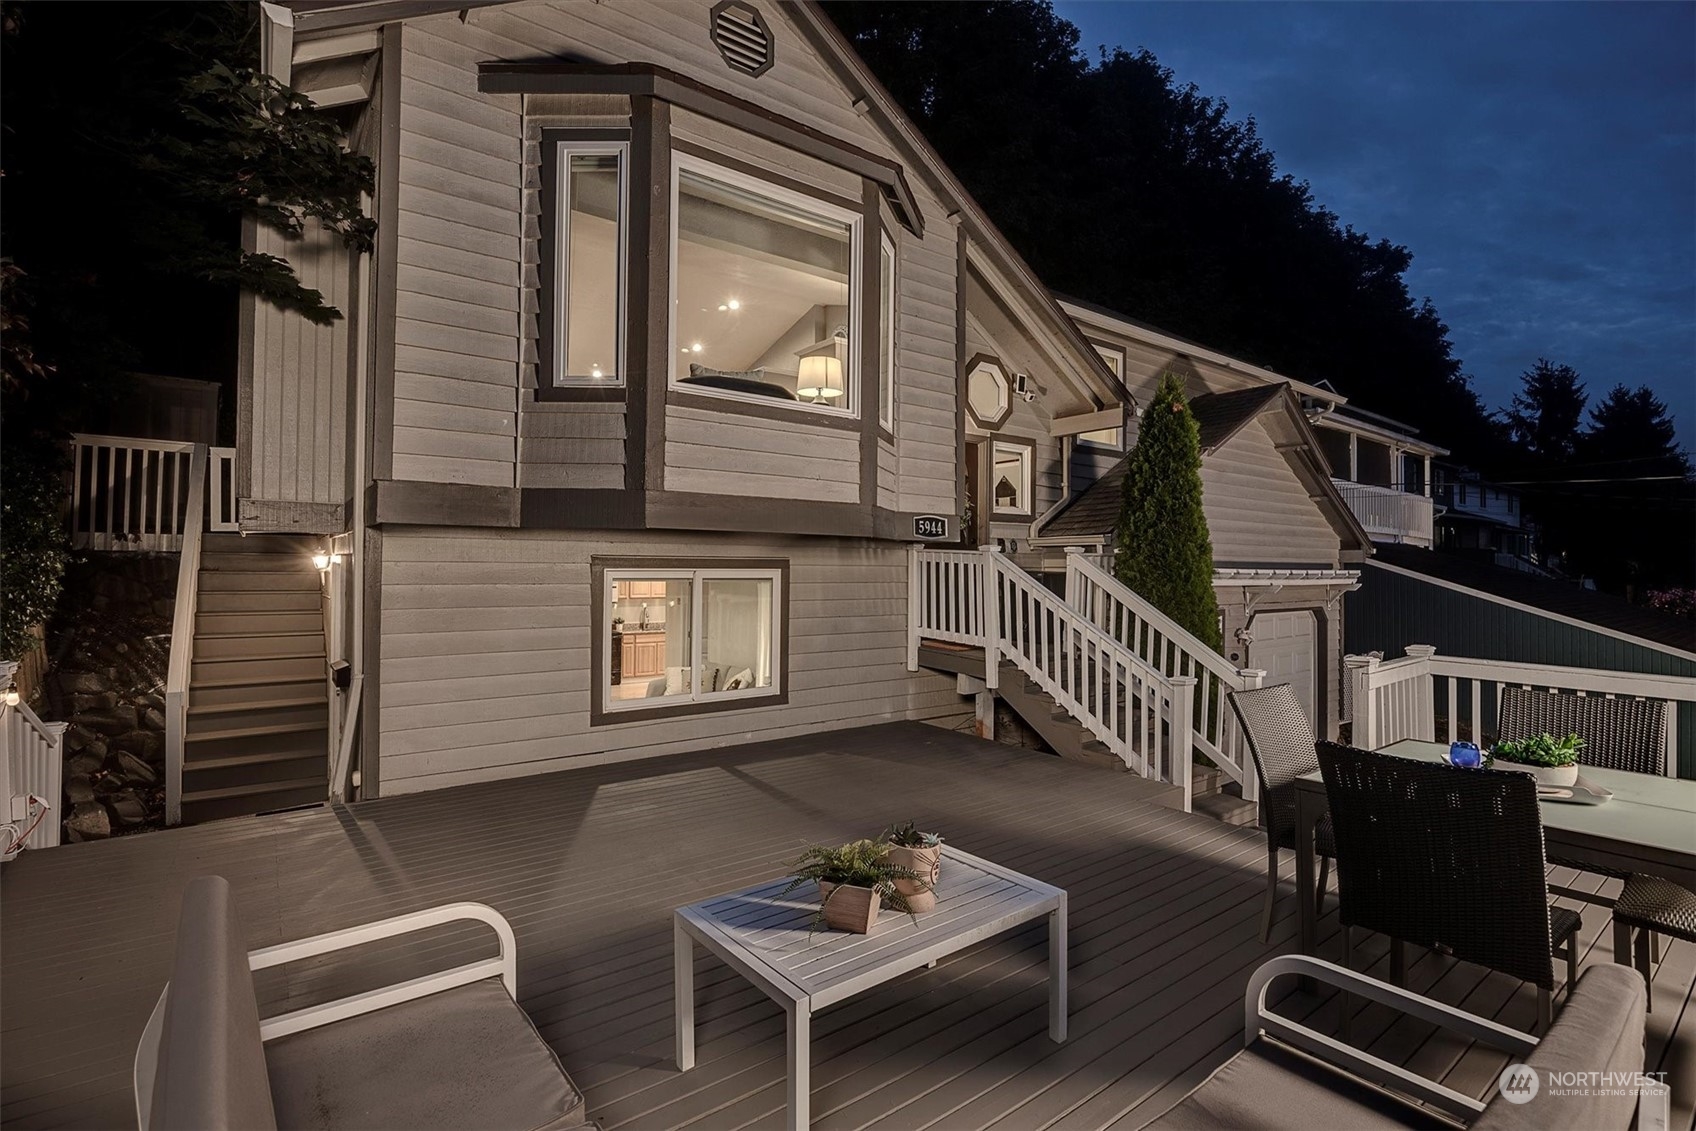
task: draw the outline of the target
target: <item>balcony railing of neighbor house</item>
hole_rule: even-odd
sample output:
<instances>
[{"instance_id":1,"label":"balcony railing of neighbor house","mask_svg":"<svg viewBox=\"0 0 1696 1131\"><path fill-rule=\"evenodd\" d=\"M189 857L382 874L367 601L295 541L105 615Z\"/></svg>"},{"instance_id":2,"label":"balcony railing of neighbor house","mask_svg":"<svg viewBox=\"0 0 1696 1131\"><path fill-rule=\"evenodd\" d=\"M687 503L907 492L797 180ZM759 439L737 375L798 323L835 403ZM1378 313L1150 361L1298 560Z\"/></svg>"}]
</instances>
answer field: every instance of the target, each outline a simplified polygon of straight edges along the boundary
<instances>
[{"instance_id":1,"label":"balcony railing of neighbor house","mask_svg":"<svg viewBox=\"0 0 1696 1131\"><path fill-rule=\"evenodd\" d=\"M1664 741L1668 776L1677 776L1679 741L1677 704L1696 702L1696 681L1678 677L1437 655L1431 646L1409 645L1403 658L1387 661L1371 656L1345 656L1353 689L1348 703L1352 713L1353 745L1373 750L1403 739L1450 742L1463 737L1481 743L1493 737L1501 688L1507 686L1584 695L1637 698L1666 701Z\"/></svg>"},{"instance_id":2,"label":"balcony railing of neighbor house","mask_svg":"<svg viewBox=\"0 0 1696 1131\"><path fill-rule=\"evenodd\" d=\"M980 647L984 650L986 686L997 687L1002 659L1010 661L1131 769L1144 776L1169 782L1182 789L1186 812L1191 801L1193 732L1190 724L1197 680L1189 675L1166 676L996 550L937 551L913 549L909 585L909 668L917 671L920 640L929 639Z\"/></svg>"},{"instance_id":3,"label":"balcony railing of neighbor house","mask_svg":"<svg viewBox=\"0 0 1696 1131\"><path fill-rule=\"evenodd\" d=\"M62 794L63 736L68 723L42 721L25 702L7 706L0 702L0 745L0 803L6 810L0 813L0 859L11 858L3 851L54 847L60 843L62 815L48 810L59 805ZM0 664L0 686L11 686L18 664L11 662Z\"/></svg>"},{"instance_id":4,"label":"balcony railing of neighbor house","mask_svg":"<svg viewBox=\"0 0 1696 1131\"><path fill-rule=\"evenodd\" d=\"M1361 524L1374 539L1392 541L1429 548L1434 542L1434 508L1432 500L1426 496L1391 488L1334 479L1333 483Z\"/></svg>"},{"instance_id":5,"label":"balcony railing of neighbor house","mask_svg":"<svg viewBox=\"0 0 1696 1131\"><path fill-rule=\"evenodd\" d=\"M189 487L182 539L165 694L166 742L166 821L173 826L181 821L182 775L186 737L188 690L193 661L199 573L207 480L208 448L203 445L195 445L189 473Z\"/></svg>"}]
</instances>

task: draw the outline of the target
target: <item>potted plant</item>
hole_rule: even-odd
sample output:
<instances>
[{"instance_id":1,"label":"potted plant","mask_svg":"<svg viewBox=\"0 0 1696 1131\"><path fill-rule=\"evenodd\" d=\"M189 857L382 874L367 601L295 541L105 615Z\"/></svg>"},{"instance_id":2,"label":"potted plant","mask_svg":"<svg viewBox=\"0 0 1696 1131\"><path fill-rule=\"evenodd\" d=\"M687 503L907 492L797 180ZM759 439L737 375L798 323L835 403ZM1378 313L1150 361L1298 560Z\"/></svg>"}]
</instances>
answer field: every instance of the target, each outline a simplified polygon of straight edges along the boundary
<instances>
[{"instance_id":1,"label":"potted plant","mask_svg":"<svg viewBox=\"0 0 1696 1131\"><path fill-rule=\"evenodd\" d=\"M867 933L875 923L881 906L885 904L898 911L913 912L907 898L896 888L897 881L925 881L916 871L891 864L887 857L887 842L861 839L836 847L817 845L808 848L794 864L795 876L783 894L811 880L818 885L822 904L813 926L823 925L856 933Z\"/></svg>"},{"instance_id":2,"label":"potted plant","mask_svg":"<svg viewBox=\"0 0 1696 1131\"><path fill-rule=\"evenodd\" d=\"M1492 752L1492 764L1498 768L1531 774L1541 786L1563 788L1572 786L1577 782L1578 756L1586 743L1575 734L1570 734L1563 739L1545 734L1516 740L1498 741Z\"/></svg>"},{"instance_id":3,"label":"potted plant","mask_svg":"<svg viewBox=\"0 0 1696 1131\"><path fill-rule=\"evenodd\" d=\"M936 907L935 885L939 883L942 837L936 833L920 832L910 820L906 824L886 830L883 839L888 843L887 860L891 865L918 873L922 880L895 880L896 888L905 898L914 914L932 911Z\"/></svg>"}]
</instances>

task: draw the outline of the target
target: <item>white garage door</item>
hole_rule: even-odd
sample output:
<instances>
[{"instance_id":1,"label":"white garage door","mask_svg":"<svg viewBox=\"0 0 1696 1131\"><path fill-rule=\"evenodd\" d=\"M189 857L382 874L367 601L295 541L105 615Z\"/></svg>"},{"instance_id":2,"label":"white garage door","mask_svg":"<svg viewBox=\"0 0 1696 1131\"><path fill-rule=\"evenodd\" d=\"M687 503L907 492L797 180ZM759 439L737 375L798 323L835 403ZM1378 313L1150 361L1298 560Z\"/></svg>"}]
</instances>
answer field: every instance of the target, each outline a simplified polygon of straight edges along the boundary
<instances>
[{"instance_id":1,"label":"white garage door","mask_svg":"<svg viewBox=\"0 0 1696 1131\"><path fill-rule=\"evenodd\" d=\"M1314 617L1309 611L1260 613L1253 618L1251 665L1266 671L1265 685L1292 683L1311 724L1315 720L1317 672ZM1322 733L1316 725L1315 733Z\"/></svg>"}]
</instances>

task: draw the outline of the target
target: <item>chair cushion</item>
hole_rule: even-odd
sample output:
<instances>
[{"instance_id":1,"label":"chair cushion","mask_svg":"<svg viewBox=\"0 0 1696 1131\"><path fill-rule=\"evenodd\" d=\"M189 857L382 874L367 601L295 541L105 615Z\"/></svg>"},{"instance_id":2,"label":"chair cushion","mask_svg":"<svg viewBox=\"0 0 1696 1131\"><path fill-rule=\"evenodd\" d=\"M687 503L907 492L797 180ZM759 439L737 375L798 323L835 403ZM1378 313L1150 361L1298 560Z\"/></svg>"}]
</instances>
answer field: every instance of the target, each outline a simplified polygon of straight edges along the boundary
<instances>
[{"instance_id":1,"label":"chair cushion","mask_svg":"<svg viewBox=\"0 0 1696 1131\"><path fill-rule=\"evenodd\" d=\"M1446 1128L1448 1124L1361 1081L1338 1072L1282 1044L1264 1038L1238 1054L1174 1108L1148 1126L1165 1131L1311 1131L1326 1128L1346 1128L1357 1131L1385 1128Z\"/></svg>"},{"instance_id":2,"label":"chair cushion","mask_svg":"<svg viewBox=\"0 0 1696 1131\"><path fill-rule=\"evenodd\" d=\"M1635 927L1644 927L1696 943L1696 892L1670 880L1652 876L1637 874L1630 876L1614 906L1614 917Z\"/></svg>"},{"instance_id":3,"label":"chair cushion","mask_svg":"<svg viewBox=\"0 0 1696 1131\"><path fill-rule=\"evenodd\" d=\"M159 1056L150 1108L150 1126L156 1131L199 1131L209 1128L276 1129L264 1049L260 1037L258 1008L245 945L228 882L217 875L193 878L184 890L174 960L161 1029Z\"/></svg>"},{"instance_id":4,"label":"chair cushion","mask_svg":"<svg viewBox=\"0 0 1696 1131\"><path fill-rule=\"evenodd\" d=\"M589 1127L584 1100L528 1018L496 977L274 1040L265 1046L279 1129L499 1129L526 1131Z\"/></svg>"},{"instance_id":5,"label":"chair cushion","mask_svg":"<svg viewBox=\"0 0 1696 1131\"><path fill-rule=\"evenodd\" d=\"M1484 1113L1472 1124L1472 1131L1626 1131L1636 1112L1636 1098L1631 1095L1566 1094L1574 1089L1561 1089L1558 1095L1550 1085L1551 1072L1597 1072L1638 1073L1644 1069L1646 994L1642 979L1630 966L1599 964L1584 972L1541 1042L1524 1063L1541 1077L1539 1091L1530 1101L1514 1104L1499 1094L1492 1098Z\"/></svg>"}]
</instances>

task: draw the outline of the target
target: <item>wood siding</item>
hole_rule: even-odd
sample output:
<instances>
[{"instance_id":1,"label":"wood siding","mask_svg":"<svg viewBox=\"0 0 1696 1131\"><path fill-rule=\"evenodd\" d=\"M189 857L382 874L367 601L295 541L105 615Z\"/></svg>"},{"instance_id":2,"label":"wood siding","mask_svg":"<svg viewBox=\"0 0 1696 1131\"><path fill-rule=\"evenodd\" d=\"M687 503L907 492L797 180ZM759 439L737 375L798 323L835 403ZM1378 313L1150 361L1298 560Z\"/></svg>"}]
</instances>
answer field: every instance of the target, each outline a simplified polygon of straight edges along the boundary
<instances>
[{"instance_id":1,"label":"wood siding","mask_svg":"<svg viewBox=\"0 0 1696 1131\"><path fill-rule=\"evenodd\" d=\"M672 491L755 498L780 498L852 503L859 501L859 433L812 424L802 413L792 421L672 404L667 409L665 457L665 488Z\"/></svg>"},{"instance_id":2,"label":"wood siding","mask_svg":"<svg viewBox=\"0 0 1696 1131\"><path fill-rule=\"evenodd\" d=\"M1358 654L1380 650L1388 658L1400 657L1408 644L1427 644L1448 655L1696 678L1696 661L1662 651L1376 567L1369 561L1363 569L1362 587L1345 598L1347 652ZM1679 777L1696 778L1696 703L1678 705ZM1486 727L1493 726L1494 703L1486 704Z\"/></svg>"},{"instance_id":3,"label":"wood siding","mask_svg":"<svg viewBox=\"0 0 1696 1131\"><path fill-rule=\"evenodd\" d=\"M944 209L922 184L915 184L915 193L926 217L925 238L919 241L908 231L896 229L898 294L897 298L895 438L898 503L900 510L955 516L959 515L957 446L958 322L958 230L944 219Z\"/></svg>"},{"instance_id":4,"label":"wood siding","mask_svg":"<svg viewBox=\"0 0 1696 1131\"><path fill-rule=\"evenodd\" d=\"M304 286L318 291L345 316L328 326L320 326L258 298L249 299L253 309L249 393L238 413L238 446L247 467L246 487L238 487L242 499L284 503L342 504L349 497L346 470L350 359L349 318L354 314L350 254L338 237L310 221L306 235L293 241L270 229L259 226L254 250L287 258Z\"/></svg>"},{"instance_id":5,"label":"wood siding","mask_svg":"<svg viewBox=\"0 0 1696 1131\"><path fill-rule=\"evenodd\" d=\"M644 534L608 538L549 533L412 532L389 533L382 561L381 781L385 795L540 772L586 762L653 755L891 719L960 720L969 706L946 677L905 671L907 555L898 545L857 540ZM593 727L589 726L592 669L590 557L783 558L790 562L789 701L785 705Z\"/></svg>"},{"instance_id":6,"label":"wood siding","mask_svg":"<svg viewBox=\"0 0 1696 1131\"><path fill-rule=\"evenodd\" d=\"M1259 421L1253 421L1203 461L1202 474L1205 509L1217 566L1287 563L1328 566L1339 562L1340 544L1336 534Z\"/></svg>"}]
</instances>

